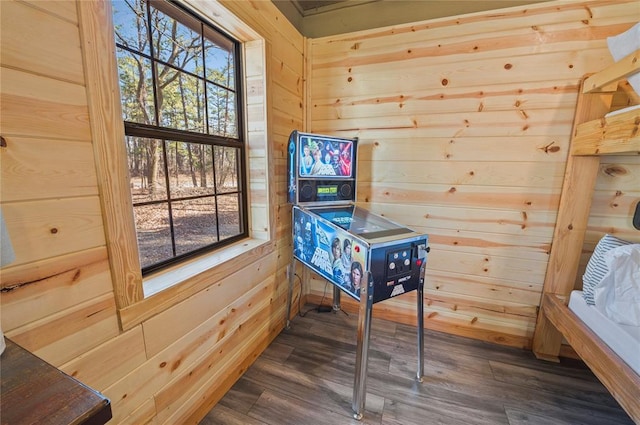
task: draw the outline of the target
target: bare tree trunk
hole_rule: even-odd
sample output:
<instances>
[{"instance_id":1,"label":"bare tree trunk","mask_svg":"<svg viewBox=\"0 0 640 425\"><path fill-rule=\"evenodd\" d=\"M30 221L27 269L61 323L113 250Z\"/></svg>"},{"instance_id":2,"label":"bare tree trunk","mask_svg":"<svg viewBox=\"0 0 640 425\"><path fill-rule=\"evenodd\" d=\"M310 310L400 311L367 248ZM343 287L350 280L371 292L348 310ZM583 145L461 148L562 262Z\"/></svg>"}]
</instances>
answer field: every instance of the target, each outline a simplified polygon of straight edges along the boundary
<instances>
[{"instance_id":1,"label":"bare tree trunk","mask_svg":"<svg viewBox=\"0 0 640 425\"><path fill-rule=\"evenodd\" d=\"M182 75L180 75L178 80L180 91L182 107L184 123L184 129L190 130L188 127L188 118L186 110L187 108L183 84ZM177 142L176 145L176 183L178 186L178 168L177 159L178 155ZM190 143L186 143L189 147L190 160L191 158L191 154ZM192 180L195 180L192 176ZM194 182L194 188L195 186L195 181Z\"/></svg>"},{"instance_id":2,"label":"bare tree trunk","mask_svg":"<svg viewBox=\"0 0 640 425\"><path fill-rule=\"evenodd\" d=\"M148 168L147 179L150 195L154 195L156 192L156 178L158 174L159 165L158 156L158 146L159 144L157 139L152 140L147 149Z\"/></svg>"},{"instance_id":3,"label":"bare tree trunk","mask_svg":"<svg viewBox=\"0 0 640 425\"><path fill-rule=\"evenodd\" d=\"M207 186L206 165L206 156L205 151L207 147L207 146L203 145L199 145L200 161L200 180L201 178L200 187L206 188L205 187Z\"/></svg>"},{"instance_id":4,"label":"bare tree trunk","mask_svg":"<svg viewBox=\"0 0 640 425\"><path fill-rule=\"evenodd\" d=\"M178 148L179 142L174 142L175 144L175 162L174 167L175 165L175 171L176 187L179 187L179 173L178 154L179 156Z\"/></svg>"},{"instance_id":5,"label":"bare tree trunk","mask_svg":"<svg viewBox=\"0 0 640 425\"><path fill-rule=\"evenodd\" d=\"M137 64L138 80L135 89L135 97L142 117L142 122L146 124L153 124L161 117L163 102L163 90L177 78L179 73L174 71L170 66L165 66L155 75L158 83L156 95L155 109L151 115L147 107L147 100L149 96L146 85L145 70L145 65L136 55L132 55ZM144 186L144 178L146 178L146 184L151 195L155 193L159 167L161 140L153 139L145 143L145 148L137 151L135 155L144 155L146 160L142 162L139 172ZM194 37L186 47L172 42L170 56L165 60L169 64L175 65L179 68L183 68L188 61L193 60L194 56L188 54L177 64L180 53L189 49L199 43L199 37ZM142 51L146 50L142 47L148 42L146 26L146 22L141 18L145 15L137 13L138 47ZM154 37L155 51L159 53L161 47L166 46L167 38L163 37L163 33L158 33L158 37ZM160 29L162 20L158 13L151 12L152 28ZM176 40L178 34L177 23L174 19L171 25L169 40ZM134 11L146 7L137 0L135 6L130 6ZM127 44L125 39L121 37L122 43Z\"/></svg>"},{"instance_id":6,"label":"bare tree trunk","mask_svg":"<svg viewBox=\"0 0 640 425\"><path fill-rule=\"evenodd\" d=\"M188 151L189 164L189 168L192 180L193 187L197 187L197 180L195 172L193 165L194 157L193 159L192 146L189 142L187 145Z\"/></svg>"}]
</instances>

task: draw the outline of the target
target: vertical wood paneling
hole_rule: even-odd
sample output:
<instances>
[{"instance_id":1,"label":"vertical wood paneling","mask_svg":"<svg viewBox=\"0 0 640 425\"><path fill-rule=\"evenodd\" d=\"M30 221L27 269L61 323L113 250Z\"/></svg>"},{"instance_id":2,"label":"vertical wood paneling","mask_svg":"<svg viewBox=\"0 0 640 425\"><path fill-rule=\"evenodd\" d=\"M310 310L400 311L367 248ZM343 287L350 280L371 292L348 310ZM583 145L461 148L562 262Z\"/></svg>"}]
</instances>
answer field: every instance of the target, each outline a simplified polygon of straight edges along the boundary
<instances>
[{"instance_id":1,"label":"vertical wood paneling","mask_svg":"<svg viewBox=\"0 0 640 425\"><path fill-rule=\"evenodd\" d=\"M499 13L478 13L460 17L439 19L310 40L309 102L310 131L360 138L358 201L375 212L430 234L431 251L427 265L426 295L427 325L434 329L529 348L556 220L580 78L612 61L604 38L623 32L640 19L640 10L634 1L593 1L578 2L564 1L507 9ZM620 235L629 230L621 221L638 195L636 176L639 164L634 158L616 166L616 158L599 174L590 227L610 228ZM415 315L414 303L398 297L378 307L378 314L410 322ZM312 279L312 296L319 299L325 290L323 282Z\"/></svg>"}]
</instances>

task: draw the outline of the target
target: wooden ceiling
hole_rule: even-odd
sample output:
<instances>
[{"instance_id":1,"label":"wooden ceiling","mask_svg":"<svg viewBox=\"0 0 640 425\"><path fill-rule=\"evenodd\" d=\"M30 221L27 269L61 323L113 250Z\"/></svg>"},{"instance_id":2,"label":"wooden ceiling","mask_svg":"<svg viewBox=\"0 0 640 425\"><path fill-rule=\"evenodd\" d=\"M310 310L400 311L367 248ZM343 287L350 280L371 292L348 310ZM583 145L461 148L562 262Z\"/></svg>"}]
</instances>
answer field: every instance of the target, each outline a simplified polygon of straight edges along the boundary
<instances>
[{"instance_id":1,"label":"wooden ceiling","mask_svg":"<svg viewBox=\"0 0 640 425\"><path fill-rule=\"evenodd\" d=\"M531 4L550 0L271 0L285 16L305 37L314 38L385 26L401 24L477 12Z\"/></svg>"},{"instance_id":2,"label":"wooden ceiling","mask_svg":"<svg viewBox=\"0 0 640 425\"><path fill-rule=\"evenodd\" d=\"M299 11L300 10L303 14L308 14L309 12L313 13L314 10L319 10L319 9L327 6L334 5L341 3L346 3L346 0L337 0L333 1L329 0L322 1L310 0L292 0L291 3L293 3Z\"/></svg>"}]
</instances>

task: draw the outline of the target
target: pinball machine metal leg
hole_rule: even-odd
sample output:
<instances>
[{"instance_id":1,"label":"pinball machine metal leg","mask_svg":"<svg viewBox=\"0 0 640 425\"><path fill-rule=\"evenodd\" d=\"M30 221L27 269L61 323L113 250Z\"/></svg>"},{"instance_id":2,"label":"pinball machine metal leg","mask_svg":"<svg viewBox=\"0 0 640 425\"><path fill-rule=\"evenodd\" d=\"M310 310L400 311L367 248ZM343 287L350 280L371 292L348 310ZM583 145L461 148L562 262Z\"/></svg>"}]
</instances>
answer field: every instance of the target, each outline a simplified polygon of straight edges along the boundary
<instances>
[{"instance_id":1,"label":"pinball machine metal leg","mask_svg":"<svg viewBox=\"0 0 640 425\"><path fill-rule=\"evenodd\" d=\"M334 285L333 288L333 307L332 307L334 312L337 312L341 310L341 291L338 287Z\"/></svg>"},{"instance_id":2,"label":"pinball machine metal leg","mask_svg":"<svg viewBox=\"0 0 640 425\"><path fill-rule=\"evenodd\" d=\"M365 271L362 281L369 284L361 287L357 329L357 342L356 365L353 394L353 402L352 406L353 412L353 417L359 421L363 418L366 395L366 382L368 363L368 353L371 325L373 298L373 282L369 282L369 273Z\"/></svg>"},{"instance_id":3,"label":"pinball machine metal leg","mask_svg":"<svg viewBox=\"0 0 640 425\"><path fill-rule=\"evenodd\" d=\"M423 382L424 370L424 290L423 279L421 276L421 281L418 286L417 295L417 333L418 355L418 368L416 377L418 382Z\"/></svg>"}]
</instances>

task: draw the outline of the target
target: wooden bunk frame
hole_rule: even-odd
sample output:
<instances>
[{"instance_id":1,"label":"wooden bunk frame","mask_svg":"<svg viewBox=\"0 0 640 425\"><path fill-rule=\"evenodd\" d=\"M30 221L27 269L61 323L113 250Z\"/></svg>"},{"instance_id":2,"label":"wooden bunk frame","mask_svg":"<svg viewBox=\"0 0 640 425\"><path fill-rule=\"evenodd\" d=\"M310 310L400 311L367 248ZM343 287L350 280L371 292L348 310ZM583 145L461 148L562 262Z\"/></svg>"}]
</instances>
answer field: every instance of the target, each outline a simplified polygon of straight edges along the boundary
<instances>
[{"instance_id":1,"label":"wooden bunk frame","mask_svg":"<svg viewBox=\"0 0 640 425\"><path fill-rule=\"evenodd\" d=\"M533 351L538 358L557 362L563 336L572 347L635 422L640 425L640 377L571 311L566 305L575 282L590 211L592 194L599 169L601 155L640 155L640 108L609 117L604 117L610 110L619 81L640 71L640 50L636 50L622 60L583 80L575 117L573 133L553 240L533 342Z\"/></svg>"}]
</instances>

